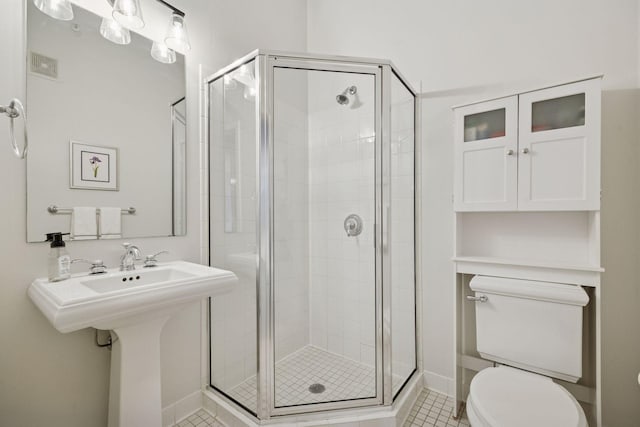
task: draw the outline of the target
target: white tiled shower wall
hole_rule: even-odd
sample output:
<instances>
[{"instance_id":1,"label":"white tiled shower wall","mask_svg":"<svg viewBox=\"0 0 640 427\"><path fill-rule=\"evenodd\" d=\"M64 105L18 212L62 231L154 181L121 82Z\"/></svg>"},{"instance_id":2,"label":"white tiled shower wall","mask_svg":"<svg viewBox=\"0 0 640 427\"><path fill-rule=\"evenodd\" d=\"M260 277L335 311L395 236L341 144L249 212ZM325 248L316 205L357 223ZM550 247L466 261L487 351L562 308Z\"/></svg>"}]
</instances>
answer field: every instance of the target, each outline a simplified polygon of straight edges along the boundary
<instances>
[{"instance_id":1,"label":"white tiled shower wall","mask_svg":"<svg viewBox=\"0 0 640 427\"><path fill-rule=\"evenodd\" d=\"M272 285L275 301L275 357L277 361L300 349L309 343L309 211L309 187L307 125L307 75L302 71L282 68L276 68L274 72L274 135L273 153L274 169L274 235L274 281Z\"/></svg>"},{"instance_id":2,"label":"white tiled shower wall","mask_svg":"<svg viewBox=\"0 0 640 427\"><path fill-rule=\"evenodd\" d=\"M312 345L372 366L375 364L375 256L373 227L375 219L375 133L374 76L347 73L309 72L309 169L310 177L309 208L311 293L310 298L311 320L310 332ZM344 219L353 212L363 218L363 231L358 237L348 237L343 227ZM348 105L338 105L335 97L347 87L356 85L358 91Z\"/></svg>"}]
</instances>

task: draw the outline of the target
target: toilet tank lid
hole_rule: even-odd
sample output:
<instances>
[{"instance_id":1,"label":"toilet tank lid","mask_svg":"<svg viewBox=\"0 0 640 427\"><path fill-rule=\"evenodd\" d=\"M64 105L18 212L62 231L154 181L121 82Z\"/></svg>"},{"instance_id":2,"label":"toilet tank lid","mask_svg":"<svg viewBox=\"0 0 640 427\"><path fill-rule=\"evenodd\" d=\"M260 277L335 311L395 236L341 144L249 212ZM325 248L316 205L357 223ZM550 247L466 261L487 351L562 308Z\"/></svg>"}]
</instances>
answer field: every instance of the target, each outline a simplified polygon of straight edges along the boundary
<instances>
[{"instance_id":1,"label":"toilet tank lid","mask_svg":"<svg viewBox=\"0 0 640 427\"><path fill-rule=\"evenodd\" d=\"M534 281L508 278L484 276L474 276L470 283L470 288L475 292L480 292L486 294L502 295L523 298L580 306L584 306L588 303L589 299L587 294L581 286L551 282Z\"/></svg>"}]
</instances>

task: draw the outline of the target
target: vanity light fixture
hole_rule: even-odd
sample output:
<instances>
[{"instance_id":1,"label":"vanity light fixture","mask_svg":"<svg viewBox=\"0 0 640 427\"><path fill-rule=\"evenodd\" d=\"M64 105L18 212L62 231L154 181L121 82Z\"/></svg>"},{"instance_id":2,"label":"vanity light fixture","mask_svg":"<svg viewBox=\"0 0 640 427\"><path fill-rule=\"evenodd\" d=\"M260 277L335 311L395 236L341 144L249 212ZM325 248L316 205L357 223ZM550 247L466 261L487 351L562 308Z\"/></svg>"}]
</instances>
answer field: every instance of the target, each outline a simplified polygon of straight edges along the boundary
<instances>
[{"instance_id":1,"label":"vanity light fixture","mask_svg":"<svg viewBox=\"0 0 640 427\"><path fill-rule=\"evenodd\" d=\"M163 0L155 0L171 10L171 15L169 25L165 36L164 41L154 41L151 50L151 56L156 60L162 63L169 64L176 62L176 50L182 53L190 50L190 44L184 19L185 13ZM142 17L142 11L140 5L140 0L106 0L112 5L113 9L112 15L116 21L126 28L137 29L144 27L145 23Z\"/></svg>"},{"instance_id":2,"label":"vanity light fixture","mask_svg":"<svg viewBox=\"0 0 640 427\"><path fill-rule=\"evenodd\" d=\"M145 25L142 15L142 11L139 0L114 0L113 7L112 16L118 23L125 27L132 29L139 29L144 27Z\"/></svg>"},{"instance_id":3,"label":"vanity light fixture","mask_svg":"<svg viewBox=\"0 0 640 427\"><path fill-rule=\"evenodd\" d=\"M71 5L70 0L33 0L34 4L39 10L53 18L66 21L71 20L74 18L73 10Z\"/></svg>"},{"instance_id":4,"label":"vanity light fixture","mask_svg":"<svg viewBox=\"0 0 640 427\"><path fill-rule=\"evenodd\" d=\"M125 45L131 43L131 38L130 31L124 27L114 20L109 18L103 18L100 27L100 34L106 39L116 44Z\"/></svg>"},{"instance_id":5,"label":"vanity light fixture","mask_svg":"<svg viewBox=\"0 0 640 427\"><path fill-rule=\"evenodd\" d=\"M173 50L168 48L164 42L158 42L154 41L152 45L151 52L151 56L156 60L162 63L169 64L176 62L176 54Z\"/></svg>"},{"instance_id":6,"label":"vanity light fixture","mask_svg":"<svg viewBox=\"0 0 640 427\"><path fill-rule=\"evenodd\" d=\"M166 45L171 49L179 51L183 53L190 50L191 48L188 37L186 26L184 20L184 13L175 9L173 9L166 35L164 40Z\"/></svg>"}]
</instances>

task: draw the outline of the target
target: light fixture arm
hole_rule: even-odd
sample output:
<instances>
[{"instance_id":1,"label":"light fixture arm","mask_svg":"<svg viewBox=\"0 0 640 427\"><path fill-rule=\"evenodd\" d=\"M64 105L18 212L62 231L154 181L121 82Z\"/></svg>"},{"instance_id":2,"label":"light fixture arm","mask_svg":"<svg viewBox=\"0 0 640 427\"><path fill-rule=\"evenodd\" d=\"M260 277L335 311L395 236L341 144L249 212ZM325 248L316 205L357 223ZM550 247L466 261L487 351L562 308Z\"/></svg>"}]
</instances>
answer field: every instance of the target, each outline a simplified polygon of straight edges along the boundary
<instances>
[{"instance_id":1,"label":"light fixture arm","mask_svg":"<svg viewBox=\"0 0 640 427\"><path fill-rule=\"evenodd\" d=\"M174 13L183 17L185 17L185 13L181 10L167 2L163 0L156 0L157 2L162 4L171 10L173 14ZM112 7L114 3L114 0L106 0Z\"/></svg>"},{"instance_id":2,"label":"light fixture arm","mask_svg":"<svg viewBox=\"0 0 640 427\"><path fill-rule=\"evenodd\" d=\"M174 13L183 17L185 17L185 13L179 9L167 2L163 0L155 0L158 2L164 5L173 11L173 13Z\"/></svg>"}]
</instances>

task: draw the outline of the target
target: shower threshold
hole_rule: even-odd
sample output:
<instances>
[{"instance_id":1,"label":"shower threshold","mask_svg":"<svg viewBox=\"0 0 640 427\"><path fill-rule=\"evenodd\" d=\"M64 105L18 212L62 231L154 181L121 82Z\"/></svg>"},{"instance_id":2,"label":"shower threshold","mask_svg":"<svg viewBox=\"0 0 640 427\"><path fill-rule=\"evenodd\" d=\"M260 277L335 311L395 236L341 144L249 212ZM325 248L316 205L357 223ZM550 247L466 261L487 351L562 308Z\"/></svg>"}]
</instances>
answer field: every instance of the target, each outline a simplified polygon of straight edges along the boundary
<instances>
[{"instance_id":1,"label":"shower threshold","mask_svg":"<svg viewBox=\"0 0 640 427\"><path fill-rule=\"evenodd\" d=\"M376 388L374 367L327 351L308 344L275 364L275 391L276 407L281 407L367 398L375 396ZM257 398L257 381L256 376L252 376L228 391L228 395L247 408L256 412ZM393 376L393 388L394 394L402 384L401 378ZM325 387L321 392L318 384Z\"/></svg>"}]
</instances>

